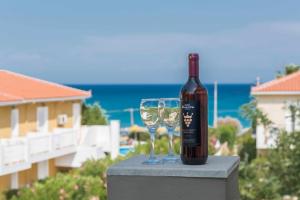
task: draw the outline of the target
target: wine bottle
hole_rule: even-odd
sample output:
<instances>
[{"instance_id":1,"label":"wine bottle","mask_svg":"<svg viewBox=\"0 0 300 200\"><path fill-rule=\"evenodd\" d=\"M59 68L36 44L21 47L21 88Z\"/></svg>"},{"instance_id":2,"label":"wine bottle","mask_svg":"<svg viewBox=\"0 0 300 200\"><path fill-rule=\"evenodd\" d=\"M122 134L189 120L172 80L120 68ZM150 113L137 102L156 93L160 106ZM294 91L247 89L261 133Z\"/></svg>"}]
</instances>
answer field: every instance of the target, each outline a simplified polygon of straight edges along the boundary
<instances>
[{"instance_id":1,"label":"wine bottle","mask_svg":"<svg viewBox=\"0 0 300 200\"><path fill-rule=\"evenodd\" d=\"M181 159L184 164L192 165L196 165L205 164L207 160L208 154L208 123L207 104L208 102L207 91L201 83L199 79L199 55L194 53L189 55L189 77L187 82L181 90L180 100L181 102L180 124L181 132Z\"/></svg>"}]
</instances>

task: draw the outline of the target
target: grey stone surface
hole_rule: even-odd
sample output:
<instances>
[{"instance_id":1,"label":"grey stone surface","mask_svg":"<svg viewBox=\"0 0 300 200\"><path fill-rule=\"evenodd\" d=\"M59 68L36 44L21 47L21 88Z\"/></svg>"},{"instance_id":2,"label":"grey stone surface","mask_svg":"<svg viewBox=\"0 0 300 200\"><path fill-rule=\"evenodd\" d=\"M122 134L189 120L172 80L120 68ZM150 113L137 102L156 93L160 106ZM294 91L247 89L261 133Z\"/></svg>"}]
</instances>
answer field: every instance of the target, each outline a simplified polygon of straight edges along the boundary
<instances>
[{"instance_id":1,"label":"grey stone surface","mask_svg":"<svg viewBox=\"0 0 300 200\"><path fill-rule=\"evenodd\" d=\"M238 167L239 163L239 157L235 156L209 156L208 159L207 164L203 165L184 165L180 162L176 164L149 165L141 164L147 157L143 155L140 155L121 162L109 168L107 174L117 176L148 176L167 177L165 176L174 177L187 177L210 178L228 178L231 173Z\"/></svg>"},{"instance_id":2,"label":"grey stone surface","mask_svg":"<svg viewBox=\"0 0 300 200\"><path fill-rule=\"evenodd\" d=\"M144 156L138 156L121 162L109 168L107 180L108 180L108 200L239 200L240 196L238 186L238 173L239 157L217 157L215 156L209 157L207 164L194 166L178 164L148 165L141 164L147 158Z\"/></svg>"}]
</instances>

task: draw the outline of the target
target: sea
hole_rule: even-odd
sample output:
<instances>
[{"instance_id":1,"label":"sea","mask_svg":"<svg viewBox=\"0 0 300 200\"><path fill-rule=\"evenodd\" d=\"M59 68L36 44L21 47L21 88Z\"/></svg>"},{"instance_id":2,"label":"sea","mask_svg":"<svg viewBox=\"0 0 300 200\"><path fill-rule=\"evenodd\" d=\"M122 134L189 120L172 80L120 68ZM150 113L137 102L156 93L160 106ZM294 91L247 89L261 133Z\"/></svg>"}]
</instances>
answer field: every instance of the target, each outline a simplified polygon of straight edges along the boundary
<instances>
[{"instance_id":1,"label":"sea","mask_svg":"<svg viewBox=\"0 0 300 200\"><path fill-rule=\"evenodd\" d=\"M139 108L140 102L142 98L162 98L179 97L180 90L182 85L141 85L143 84L135 85L115 85L81 84L69 84L69 86L85 90L92 90L92 97L86 100L86 103L91 104L98 102L105 112L109 120L119 120L122 128L128 127L131 125L130 118L130 112L126 109L133 108L134 110L134 124L143 125L140 117ZM237 118L241 123L244 128L250 126L250 122L240 116L240 107L251 100L250 91L252 84L218 84L218 117L230 117ZM213 106L214 84L204 84L208 91L209 105L209 125L213 125Z\"/></svg>"}]
</instances>

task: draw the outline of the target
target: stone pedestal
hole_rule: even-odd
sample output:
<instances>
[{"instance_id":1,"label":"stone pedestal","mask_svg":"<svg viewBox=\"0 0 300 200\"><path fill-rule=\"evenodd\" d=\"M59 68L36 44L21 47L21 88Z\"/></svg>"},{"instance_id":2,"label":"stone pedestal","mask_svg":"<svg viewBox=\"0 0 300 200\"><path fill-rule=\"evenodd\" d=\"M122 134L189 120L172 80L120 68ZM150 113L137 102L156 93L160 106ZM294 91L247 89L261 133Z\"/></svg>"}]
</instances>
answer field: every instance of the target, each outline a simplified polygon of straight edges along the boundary
<instances>
[{"instance_id":1,"label":"stone pedestal","mask_svg":"<svg viewBox=\"0 0 300 200\"><path fill-rule=\"evenodd\" d=\"M184 165L180 163L176 164L148 165L141 164L147 157L140 155L121 162L109 168L107 173L108 175L108 200L238 200L240 199L238 187L238 175L239 157L233 156L211 156L209 157L206 165Z\"/></svg>"}]
</instances>

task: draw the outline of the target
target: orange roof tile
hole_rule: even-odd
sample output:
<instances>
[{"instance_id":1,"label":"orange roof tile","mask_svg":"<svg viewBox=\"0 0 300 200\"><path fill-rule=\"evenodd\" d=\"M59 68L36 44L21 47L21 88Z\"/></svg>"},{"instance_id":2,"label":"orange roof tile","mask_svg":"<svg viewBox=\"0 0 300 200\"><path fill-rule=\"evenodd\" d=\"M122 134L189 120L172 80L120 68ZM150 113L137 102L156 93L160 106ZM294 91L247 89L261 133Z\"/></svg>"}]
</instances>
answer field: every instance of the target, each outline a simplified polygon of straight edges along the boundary
<instances>
[{"instance_id":1,"label":"orange roof tile","mask_svg":"<svg viewBox=\"0 0 300 200\"><path fill-rule=\"evenodd\" d=\"M300 94L300 71L283 77L278 79L273 80L257 86L253 87L252 86L251 93L255 95L256 94Z\"/></svg>"},{"instance_id":2,"label":"orange roof tile","mask_svg":"<svg viewBox=\"0 0 300 200\"><path fill-rule=\"evenodd\" d=\"M91 96L91 91L85 91L54 83L27 76L20 74L4 70L0 70L0 103L14 103L23 102L46 101L63 100L74 99L78 99L87 98Z\"/></svg>"}]
</instances>

